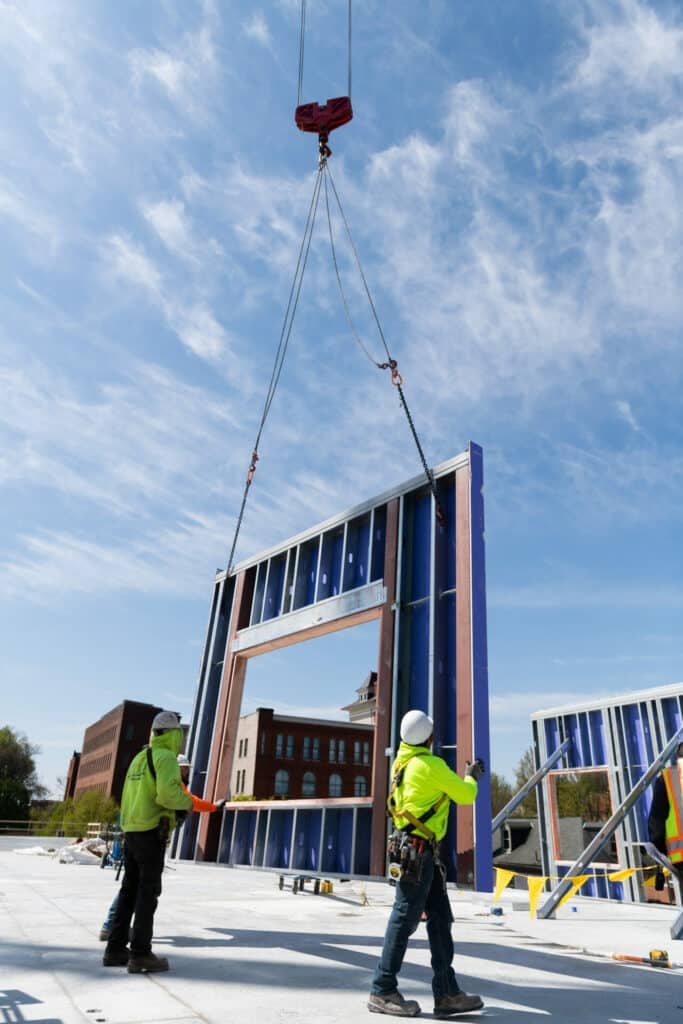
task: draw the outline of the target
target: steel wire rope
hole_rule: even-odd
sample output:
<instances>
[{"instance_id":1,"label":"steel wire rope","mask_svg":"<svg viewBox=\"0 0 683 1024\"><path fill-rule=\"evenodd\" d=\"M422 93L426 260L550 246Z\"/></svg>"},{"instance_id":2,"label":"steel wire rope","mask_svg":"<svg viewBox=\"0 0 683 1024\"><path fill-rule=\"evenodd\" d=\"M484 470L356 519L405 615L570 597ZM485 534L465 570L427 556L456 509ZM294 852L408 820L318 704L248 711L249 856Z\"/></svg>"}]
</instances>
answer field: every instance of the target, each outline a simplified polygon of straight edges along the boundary
<instances>
[{"instance_id":1,"label":"steel wire rope","mask_svg":"<svg viewBox=\"0 0 683 1024\"><path fill-rule=\"evenodd\" d=\"M329 209L327 205L329 231L334 265L343 304L354 336L367 357L380 369L392 369L392 381L395 385L413 437L425 475L435 502L435 512L440 525L445 525L445 515L439 499L436 483L431 469L428 465L403 389L402 378L396 371L397 363L391 354L369 287L332 174L326 161L322 169L326 172L325 185L325 198L328 203L327 180L328 176L364 288L388 361L384 364L377 362L369 353L361 340L351 317L346 300L337 263Z\"/></svg>"},{"instance_id":2,"label":"steel wire rope","mask_svg":"<svg viewBox=\"0 0 683 1024\"><path fill-rule=\"evenodd\" d=\"M260 442L268 415L277 389L287 351L307 263L320 195L323 167L318 170L309 208L295 271L290 291L265 402L252 451L251 462L248 470L227 566L228 575L232 569L235 551L244 516L247 499L259 457L258 452Z\"/></svg>"},{"instance_id":3,"label":"steel wire rope","mask_svg":"<svg viewBox=\"0 0 683 1024\"><path fill-rule=\"evenodd\" d=\"M306 0L301 0L300 36L299 45L299 61L298 84L298 90L297 107L301 104L302 89L303 83L304 59L305 34L306 12Z\"/></svg>"},{"instance_id":4,"label":"steel wire rope","mask_svg":"<svg viewBox=\"0 0 683 1024\"><path fill-rule=\"evenodd\" d=\"M305 50L306 15L306 0L301 0L300 33L299 46L298 90L297 97L297 106L301 105L303 82ZM348 97L351 98L352 83L352 0L348 0L347 53Z\"/></svg>"}]
</instances>

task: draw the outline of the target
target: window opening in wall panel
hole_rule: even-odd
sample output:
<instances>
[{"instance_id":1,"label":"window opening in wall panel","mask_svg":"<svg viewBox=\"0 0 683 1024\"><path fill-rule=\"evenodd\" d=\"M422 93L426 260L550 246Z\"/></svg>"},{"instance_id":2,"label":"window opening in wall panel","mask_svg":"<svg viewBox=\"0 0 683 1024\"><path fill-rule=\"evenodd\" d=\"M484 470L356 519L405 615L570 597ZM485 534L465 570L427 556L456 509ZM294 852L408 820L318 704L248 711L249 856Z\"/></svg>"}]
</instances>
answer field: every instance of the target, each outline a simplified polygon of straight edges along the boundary
<instances>
[{"instance_id":1,"label":"window opening in wall panel","mask_svg":"<svg viewBox=\"0 0 683 1024\"><path fill-rule=\"evenodd\" d=\"M366 777L369 797L374 740L379 621L374 617L368 622L251 656L240 654L245 660L244 685L235 740L235 765L239 770L239 793L257 801L284 796L285 777L276 773L287 771L287 799L329 799L330 775L339 776L332 781L335 792L339 787L344 797L353 798L358 775ZM352 763L355 750L357 765Z\"/></svg>"}]
</instances>

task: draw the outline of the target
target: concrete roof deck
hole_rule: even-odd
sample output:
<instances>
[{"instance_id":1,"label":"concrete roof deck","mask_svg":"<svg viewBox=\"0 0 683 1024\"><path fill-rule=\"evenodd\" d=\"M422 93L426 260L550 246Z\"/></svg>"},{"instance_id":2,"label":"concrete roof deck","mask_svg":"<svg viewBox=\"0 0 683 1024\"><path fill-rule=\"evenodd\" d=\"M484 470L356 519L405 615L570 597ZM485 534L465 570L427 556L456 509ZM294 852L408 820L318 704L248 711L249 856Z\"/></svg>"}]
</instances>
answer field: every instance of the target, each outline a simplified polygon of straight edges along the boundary
<instances>
[{"instance_id":1,"label":"concrete roof deck","mask_svg":"<svg viewBox=\"0 0 683 1024\"><path fill-rule=\"evenodd\" d=\"M113 869L57 863L56 859L12 852L22 845L53 845L52 840L0 839L0 1010L5 1020L38 1024L133 1024L137 1022L189 1024L249 1021L255 1024L353 1024L370 1020L365 1004L394 891L386 883L334 882L333 896L278 891L277 874L232 870L213 865L171 864L164 876L164 888L156 918L155 951L169 955L172 969L164 975L128 975L124 968L102 968L98 930L117 887ZM531 921L524 909L526 892L506 890L501 918L490 915L491 897L453 890L455 966L462 988L482 994L487 1009L455 1020L494 1020L525 1024L545 1019L555 1022L683 1024L683 971L617 963L605 958L611 952L645 955L653 948L665 948L673 961L683 962L683 942L674 942L668 934L676 908L607 904L578 898L559 911L557 921ZM427 936L422 924L411 940L400 981L405 996L420 1000L425 1018L433 1018ZM586 948L605 956L584 956L566 947Z\"/></svg>"}]
</instances>

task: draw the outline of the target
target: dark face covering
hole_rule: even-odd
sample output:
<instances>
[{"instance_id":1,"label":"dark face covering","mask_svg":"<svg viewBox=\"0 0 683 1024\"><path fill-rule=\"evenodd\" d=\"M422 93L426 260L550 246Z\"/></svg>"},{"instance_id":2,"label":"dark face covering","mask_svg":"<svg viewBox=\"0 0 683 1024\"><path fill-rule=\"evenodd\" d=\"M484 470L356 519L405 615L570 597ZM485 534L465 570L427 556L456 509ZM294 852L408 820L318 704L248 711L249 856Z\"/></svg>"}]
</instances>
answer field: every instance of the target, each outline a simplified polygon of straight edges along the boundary
<instances>
[{"instance_id":1,"label":"dark face covering","mask_svg":"<svg viewBox=\"0 0 683 1024\"><path fill-rule=\"evenodd\" d=\"M189 781L189 774L190 776L189 768L185 767L181 767L180 772L182 781L184 785L188 785Z\"/></svg>"}]
</instances>

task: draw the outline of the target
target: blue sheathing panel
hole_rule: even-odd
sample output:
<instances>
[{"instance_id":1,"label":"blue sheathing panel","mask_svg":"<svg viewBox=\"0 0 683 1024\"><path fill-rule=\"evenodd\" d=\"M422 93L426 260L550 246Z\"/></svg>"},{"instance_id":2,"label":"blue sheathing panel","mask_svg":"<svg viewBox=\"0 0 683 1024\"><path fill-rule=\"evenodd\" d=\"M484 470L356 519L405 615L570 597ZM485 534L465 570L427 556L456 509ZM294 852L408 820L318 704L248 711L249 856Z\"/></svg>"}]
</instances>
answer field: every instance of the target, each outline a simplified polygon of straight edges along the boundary
<instances>
[{"instance_id":1,"label":"blue sheathing panel","mask_svg":"<svg viewBox=\"0 0 683 1024\"><path fill-rule=\"evenodd\" d=\"M561 745L562 740L560 739L559 726L559 721L555 718L545 720L545 733L548 756Z\"/></svg>"},{"instance_id":2,"label":"blue sheathing panel","mask_svg":"<svg viewBox=\"0 0 683 1024\"><path fill-rule=\"evenodd\" d=\"M607 760L604 727L604 715L602 711L591 710L588 713L592 746L596 765L602 765L607 764Z\"/></svg>"},{"instance_id":3,"label":"blue sheathing panel","mask_svg":"<svg viewBox=\"0 0 683 1024\"><path fill-rule=\"evenodd\" d=\"M234 864L249 865L253 863L254 846L257 811L236 811L236 819L233 833L231 859Z\"/></svg>"},{"instance_id":4,"label":"blue sheathing panel","mask_svg":"<svg viewBox=\"0 0 683 1024\"><path fill-rule=\"evenodd\" d=\"M662 709L667 735L667 739L674 735L680 728L682 723L680 698L675 697L662 700Z\"/></svg>"},{"instance_id":5,"label":"blue sheathing panel","mask_svg":"<svg viewBox=\"0 0 683 1024\"><path fill-rule=\"evenodd\" d=\"M348 523L344 568L343 566L343 590L348 591L364 585L368 582L368 563L370 532L370 514L368 513Z\"/></svg>"},{"instance_id":6,"label":"blue sheathing panel","mask_svg":"<svg viewBox=\"0 0 683 1024\"><path fill-rule=\"evenodd\" d=\"M372 542L372 555L370 581L373 582L382 579L384 575L384 568L386 525L386 506L382 505L375 509L374 518Z\"/></svg>"},{"instance_id":7,"label":"blue sheathing panel","mask_svg":"<svg viewBox=\"0 0 683 1024\"><path fill-rule=\"evenodd\" d=\"M318 559L319 538L307 542L300 547L299 561L295 583L295 590L293 604L294 610L313 604L315 596L315 584Z\"/></svg>"},{"instance_id":8,"label":"blue sheathing panel","mask_svg":"<svg viewBox=\"0 0 683 1024\"><path fill-rule=\"evenodd\" d=\"M231 811L224 812L220 838L218 861L224 863L229 862L230 852L232 842L235 819L235 812Z\"/></svg>"},{"instance_id":9,"label":"blue sheathing panel","mask_svg":"<svg viewBox=\"0 0 683 1024\"><path fill-rule=\"evenodd\" d=\"M259 815L255 842L254 846L253 865L260 866L264 863L265 849L265 843L267 831L268 815L266 811L261 811Z\"/></svg>"},{"instance_id":10,"label":"blue sheathing panel","mask_svg":"<svg viewBox=\"0 0 683 1024\"><path fill-rule=\"evenodd\" d=\"M306 810L298 809L292 868L298 870L319 871L319 846L322 817L322 809L316 809Z\"/></svg>"},{"instance_id":11,"label":"blue sheathing panel","mask_svg":"<svg viewBox=\"0 0 683 1024\"><path fill-rule=\"evenodd\" d=\"M444 480L439 481L439 500L446 519L445 526L437 525L435 536L435 572L434 591L435 597L433 673L433 714L435 725L434 750L444 759L451 769L456 770L456 752L453 746L456 740L456 676L455 653L455 569L456 565L455 542L455 476L451 475Z\"/></svg>"},{"instance_id":12,"label":"blue sheathing panel","mask_svg":"<svg viewBox=\"0 0 683 1024\"><path fill-rule=\"evenodd\" d=\"M363 875L368 875L370 872L370 843L371 835L372 813L369 808L359 808L357 812L355 858L353 869L354 874Z\"/></svg>"},{"instance_id":13,"label":"blue sheathing panel","mask_svg":"<svg viewBox=\"0 0 683 1024\"><path fill-rule=\"evenodd\" d=\"M490 766L487 630L485 577L485 533L483 487L483 458L481 446L470 443L471 501L471 515L472 645L474 751L476 756L484 759L486 765ZM475 886L478 891L491 891L493 885L490 779L490 770L479 781L479 792L474 807L475 837Z\"/></svg>"},{"instance_id":14,"label":"blue sheathing panel","mask_svg":"<svg viewBox=\"0 0 683 1024\"><path fill-rule=\"evenodd\" d=\"M341 567L344 533L344 529L339 527L324 534L322 541L322 552L320 563L316 601L322 601L329 597L339 595L341 588Z\"/></svg>"},{"instance_id":15,"label":"blue sheathing panel","mask_svg":"<svg viewBox=\"0 0 683 1024\"><path fill-rule=\"evenodd\" d=\"M582 755L577 715L569 715L564 718L565 734L571 738L572 744L569 749L567 756L568 766L577 768L582 766Z\"/></svg>"},{"instance_id":16,"label":"blue sheathing panel","mask_svg":"<svg viewBox=\"0 0 683 1024\"><path fill-rule=\"evenodd\" d=\"M265 599L262 620L266 621L280 615L282 604L282 597L284 585L284 575L287 555L283 554L271 560L267 583L265 591Z\"/></svg>"}]
</instances>

